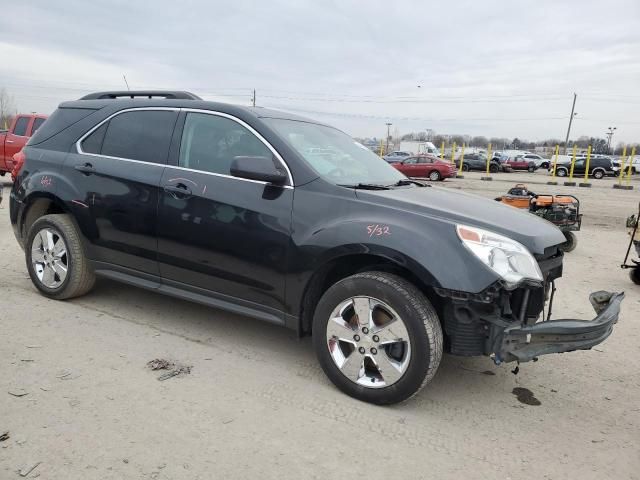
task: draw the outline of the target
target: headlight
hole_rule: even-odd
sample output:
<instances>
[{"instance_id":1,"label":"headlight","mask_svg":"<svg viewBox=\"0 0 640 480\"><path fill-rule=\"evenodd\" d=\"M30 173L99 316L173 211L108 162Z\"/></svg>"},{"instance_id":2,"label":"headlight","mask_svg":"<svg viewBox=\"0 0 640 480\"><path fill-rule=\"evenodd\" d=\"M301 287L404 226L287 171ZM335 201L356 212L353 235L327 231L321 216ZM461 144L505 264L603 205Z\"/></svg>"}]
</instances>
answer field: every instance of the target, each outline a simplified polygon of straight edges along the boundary
<instances>
[{"instance_id":1,"label":"headlight","mask_svg":"<svg viewBox=\"0 0 640 480\"><path fill-rule=\"evenodd\" d=\"M487 266L499 275L505 282L507 287L514 288L525 279L537 281L543 281L542 273L536 261L527 248L518 242L493 232L469 226L457 225L456 229L459 237L463 244L478 258Z\"/></svg>"}]
</instances>

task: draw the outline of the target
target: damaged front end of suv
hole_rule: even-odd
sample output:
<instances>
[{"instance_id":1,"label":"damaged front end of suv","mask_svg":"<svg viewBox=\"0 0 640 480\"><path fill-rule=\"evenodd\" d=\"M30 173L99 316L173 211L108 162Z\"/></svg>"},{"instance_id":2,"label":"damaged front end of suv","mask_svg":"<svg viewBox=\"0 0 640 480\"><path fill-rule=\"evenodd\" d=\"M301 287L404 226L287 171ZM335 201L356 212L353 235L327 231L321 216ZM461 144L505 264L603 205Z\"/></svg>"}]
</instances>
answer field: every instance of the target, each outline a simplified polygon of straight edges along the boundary
<instances>
[{"instance_id":1,"label":"damaged front end of suv","mask_svg":"<svg viewBox=\"0 0 640 480\"><path fill-rule=\"evenodd\" d=\"M547 247L542 255L533 255L524 246L509 238L492 232L473 227L458 225L457 232L462 244L489 268L502 278L478 294L473 294L442 288L434 289L443 300L444 327L449 343L449 350L452 354L464 356L489 355L495 363L536 361L540 355L589 349L605 340L611 333L618 318L624 294L601 291L594 292L588 297L597 315L591 320L563 319L551 320L553 303L556 290L555 282L562 274L563 252L556 246Z\"/></svg>"}]
</instances>

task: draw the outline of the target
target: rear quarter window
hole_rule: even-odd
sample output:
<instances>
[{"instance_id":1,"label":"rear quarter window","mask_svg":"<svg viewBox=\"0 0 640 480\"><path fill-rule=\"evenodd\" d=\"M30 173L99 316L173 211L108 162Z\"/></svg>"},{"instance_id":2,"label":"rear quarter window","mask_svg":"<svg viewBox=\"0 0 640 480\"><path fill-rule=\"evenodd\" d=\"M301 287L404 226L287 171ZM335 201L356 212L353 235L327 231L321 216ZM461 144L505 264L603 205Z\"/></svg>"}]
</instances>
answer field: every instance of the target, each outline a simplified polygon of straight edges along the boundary
<instances>
[{"instance_id":1,"label":"rear quarter window","mask_svg":"<svg viewBox=\"0 0 640 480\"><path fill-rule=\"evenodd\" d=\"M66 108L58 108L37 130L28 142L28 145L34 145L42 142L52 137L96 111L92 109Z\"/></svg>"}]
</instances>

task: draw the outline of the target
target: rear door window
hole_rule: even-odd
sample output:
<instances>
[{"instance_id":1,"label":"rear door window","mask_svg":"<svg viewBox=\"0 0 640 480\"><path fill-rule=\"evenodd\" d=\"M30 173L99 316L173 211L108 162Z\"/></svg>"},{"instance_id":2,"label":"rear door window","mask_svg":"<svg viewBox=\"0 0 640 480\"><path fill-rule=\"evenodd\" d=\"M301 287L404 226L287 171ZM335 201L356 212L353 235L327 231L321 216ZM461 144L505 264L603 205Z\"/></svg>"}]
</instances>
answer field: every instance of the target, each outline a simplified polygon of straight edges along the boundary
<instances>
[{"instance_id":1,"label":"rear door window","mask_svg":"<svg viewBox=\"0 0 640 480\"><path fill-rule=\"evenodd\" d=\"M27 132L27 129L30 119L31 118L22 116L17 119L14 130L13 134L19 136L26 136Z\"/></svg>"},{"instance_id":2,"label":"rear door window","mask_svg":"<svg viewBox=\"0 0 640 480\"><path fill-rule=\"evenodd\" d=\"M109 120L102 142L100 154L108 156L160 164L166 163L172 134L177 118L177 111L170 111L139 110L127 112L117 115ZM89 143L94 150L101 134L99 129L94 132L98 138L92 139Z\"/></svg>"}]
</instances>

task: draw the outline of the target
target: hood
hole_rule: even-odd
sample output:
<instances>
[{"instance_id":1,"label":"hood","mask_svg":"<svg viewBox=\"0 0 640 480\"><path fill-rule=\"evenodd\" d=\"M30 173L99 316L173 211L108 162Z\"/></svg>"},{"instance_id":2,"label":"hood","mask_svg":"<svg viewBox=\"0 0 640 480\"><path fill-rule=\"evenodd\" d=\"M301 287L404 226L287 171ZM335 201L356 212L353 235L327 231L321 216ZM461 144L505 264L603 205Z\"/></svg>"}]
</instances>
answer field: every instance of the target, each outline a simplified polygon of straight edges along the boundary
<instances>
[{"instance_id":1,"label":"hood","mask_svg":"<svg viewBox=\"0 0 640 480\"><path fill-rule=\"evenodd\" d=\"M439 218L454 224L464 224L496 232L520 242L534 254L543 254L545 248L563 243L566 241L563 233L553 224L529 212L475 195L438 187L423 188L399 188L391 190L369 191L357 190L358 198L383 206L387 206L424 216Z\"/></svg>"}]
</instances>

